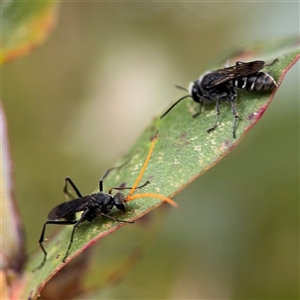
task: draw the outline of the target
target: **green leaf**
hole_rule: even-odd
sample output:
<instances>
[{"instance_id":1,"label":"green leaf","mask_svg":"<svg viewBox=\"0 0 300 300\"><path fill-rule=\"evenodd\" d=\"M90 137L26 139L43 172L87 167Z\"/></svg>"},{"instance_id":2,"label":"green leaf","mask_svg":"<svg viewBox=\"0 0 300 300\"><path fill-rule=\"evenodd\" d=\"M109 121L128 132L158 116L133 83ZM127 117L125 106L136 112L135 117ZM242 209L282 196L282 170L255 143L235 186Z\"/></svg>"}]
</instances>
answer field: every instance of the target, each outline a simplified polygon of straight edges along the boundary
<instances>
[{"instance_id":1,"label":"green leaf","mask_svg":"<svg viewBox=\"0 0 300 300\"><path fill-rule=\"evenodd\" d=\"M43 1L21 2L16 0L14 1L6 1L1 3L1 34L2 38L1 43L1 52L2 50L1 64L11 61L32 51L33 48L42 44L52 30L56 22L58 2L47 1Z\"/></svg>"},{"instance_id":2,"label":"green leaf","mask_svg":"<svg viewBox=\"0 0 300 300\"><path fill-rule=\"evenodd\" d=\"M250 129L261 117L273 98L276 92L247 92L239 90L239 96L236 102L236 107L241 119L238 123L236 140L232 136L232 127L233 117L229 103L225 102L220 105L221 114L219 120L219 125L215 131L209 134L205 131L213 125L215 117L214 105L205 107L205 111L197 118L192 118L192 114L197 111L198 107L192 100L185 100L177 106L162 120L158 118L153 121L138 140L129 153L131 159L128 165L108 176L105 180L106 191L111 187L115 187L123 183L131 187L137 177L149 150L151 138L159 127L159 138L141 183L150 180L151 184L142 189L141 193L157 193L167 196L173 196L185 187L208 169L213 166L236 146ZM260 43L241 51L230 59L229 64L233 65L237 61L265 60L268 64L277 58L277 62L266 69L280 85L286 72L299 58L297 39ZM46 282L65 265L61 261L66 251L70 238L72 228L65 226L60 233L52 237L46 245L48 255L46 264L39 270L34 273L30 273L32 268L36 267L42 260L42 254L40 250L34 255L30 259L26 269L28 276L28 284L24 296L30 294L33 298L37 296ZM118 223L99 217L91 223L83 223L76 232L68 260L71 260L98 240L124 226L135 226L135 225ZM135 220L163 203L159 199L143 198L128 203L128 210L125 214L115 210L111 214L116 218L127 220ZM211 69L223 67L219 65ZM120 244L124 243L123 239Z\"/></svg>"}]
</instances>

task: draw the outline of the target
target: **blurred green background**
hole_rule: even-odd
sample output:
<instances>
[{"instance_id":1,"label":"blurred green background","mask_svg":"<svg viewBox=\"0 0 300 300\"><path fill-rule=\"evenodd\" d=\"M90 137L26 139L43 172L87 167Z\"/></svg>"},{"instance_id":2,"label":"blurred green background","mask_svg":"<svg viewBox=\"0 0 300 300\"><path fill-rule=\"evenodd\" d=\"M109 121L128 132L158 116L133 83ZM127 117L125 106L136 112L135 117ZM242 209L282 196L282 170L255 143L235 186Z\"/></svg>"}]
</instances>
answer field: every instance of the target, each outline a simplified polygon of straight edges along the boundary
<instances>
[{"instance_id":1,"label":"blurred green background","mask_svg":"<svg viewBox=\"0 0 300 300\"><path fill-rule=\"evenodd\" d=\"M37 248L41 227L49 210L64 199L62 192L63 179L67 174L75 181L84 195L95 189L103 172L128 150L152 118L160 114L183 94L174 88L174 83L186 86L214 63L219 63L230 49L237 50L245 43L299 34L299 3L274 2L252 3L201 2L123 3L79 3L63 2L57 27L43 47L34 50L32 54L2 67L2 92L5 111L7 116L14 167L16 194L27 237L27 248L29 252ZM298 298L299 292L299 62L289 72L265 115L235 150L176 197L183 211L171 209L157 238L139 263L118 286L103 291L98 298L187 299L203 299Z\"/></svg>"}]
</instances>

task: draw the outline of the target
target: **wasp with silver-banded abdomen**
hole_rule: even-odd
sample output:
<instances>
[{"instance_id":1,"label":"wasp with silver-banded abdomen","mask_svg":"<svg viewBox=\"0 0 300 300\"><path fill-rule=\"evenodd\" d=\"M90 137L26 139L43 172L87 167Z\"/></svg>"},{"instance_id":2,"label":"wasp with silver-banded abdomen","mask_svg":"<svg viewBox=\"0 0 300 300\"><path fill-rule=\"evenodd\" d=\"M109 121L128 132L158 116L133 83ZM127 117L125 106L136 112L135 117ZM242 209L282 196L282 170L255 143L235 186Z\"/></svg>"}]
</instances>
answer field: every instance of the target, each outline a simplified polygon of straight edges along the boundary
<instances>
[{"instance_id":1,"label":"wasp with silver-banded abdomen","mask_svg":"<svg viewBox=\"0 0 300 300\"><path fill-rule=\"evenodd\" d=\"M203 103L216 102L216 118L213 126L206 131L209 133L216 129L218 122L218 118L220 114L219 103L230 100L232 112L234 116L233 129L233 137L236 138L236 122L239 117L235 107L234 102L237 97L237 93L236 88L252 91L270 91L277 88L277 84L273 77L268 72L261 71L264 67L273 65L277 60L276 58L272 63L267 64L263 61L259 61L243 62L239 61L233 66L207 72L197 80L191 83L189 89L178 87L189 92L189 94L181 98L172 105L161 117L163 117L175 106L184 99L190 97L196 102L200 104L200 111L192 116L195 117L201 113Z\"/></svg>"}]
</instances>

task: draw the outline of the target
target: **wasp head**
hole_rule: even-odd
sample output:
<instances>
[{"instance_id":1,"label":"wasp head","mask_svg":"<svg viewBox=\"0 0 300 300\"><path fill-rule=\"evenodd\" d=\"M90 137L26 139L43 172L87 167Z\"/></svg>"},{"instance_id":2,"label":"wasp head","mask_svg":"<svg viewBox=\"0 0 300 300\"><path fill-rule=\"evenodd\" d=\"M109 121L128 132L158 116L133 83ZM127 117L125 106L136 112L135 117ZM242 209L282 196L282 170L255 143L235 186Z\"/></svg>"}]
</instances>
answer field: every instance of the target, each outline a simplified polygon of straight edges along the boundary
<instances>
[{"instance_id":1,"label":"wasp head","mask_svg":"<svg viewBox=\"0 0 300 300\"><path fill-rule=\"evenodd\" d=\"M117 209L124 211L126 211L126 198L124 194L119 192L120 193L116 193L114 197L114 205L115 205Z\"/></svg>"}]
</instances>

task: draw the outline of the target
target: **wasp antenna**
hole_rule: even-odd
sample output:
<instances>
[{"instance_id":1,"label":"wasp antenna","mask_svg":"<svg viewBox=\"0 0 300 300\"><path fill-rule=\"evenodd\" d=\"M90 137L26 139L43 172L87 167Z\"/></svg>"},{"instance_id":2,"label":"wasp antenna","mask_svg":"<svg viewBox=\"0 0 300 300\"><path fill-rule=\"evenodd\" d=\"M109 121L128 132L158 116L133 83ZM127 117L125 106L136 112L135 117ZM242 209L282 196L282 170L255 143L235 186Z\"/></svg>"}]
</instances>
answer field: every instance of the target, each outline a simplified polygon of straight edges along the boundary
<instances>
[{"instance_id":1,"label":"wasp antenna","mask_svg":"<svg viewBox=\"0 0 300 300\"><path fill-rule=\"evenodd\" d=\"M174 86L179 89L183 90L187 92L190 91L188 89L179 85L174 84L176 85Z\"/></svg>"},{"instance_id":2,"label":"wasp antenna","mask_svg":"<svg viewBox=\"0 0 300 300\"><path fill-rule=\"evenodd\" d=\"M134 192L142 177L149 162L151 156L157 139L157 135L158 131L157 131L152 141L152 143L149 151L143 166L138 176L129 193L126 198L129 199L131 199L131 196Z\"/></svg>"},{"instance_id":3,"label":"wasp antenna","mask_svg":"<svg viewBox=\"0 0 300 300\"><path fill-rule=\"evenodd\" d=\"M130 196L128 201L131 201L140 198L157 198L162 200L163 201L167 202L173 206L177 208L179 207L177 203L173 200L165 196L159 194L151 193L144 193L142 194L137 194L133 196Z\"/></svg>"},{"instance_id":4,"label":"wasp antenna","mask_svg":"<svg viewBox=\"0 0 300 300\"><path fill-rule=\"evenodd\" d=\"M161 119L167 114L180 102L185 99L189 97L191 97L191 95L187 95L183 97L176 101L164 114L160 117Z\"/></svg>"}]
</instances>

